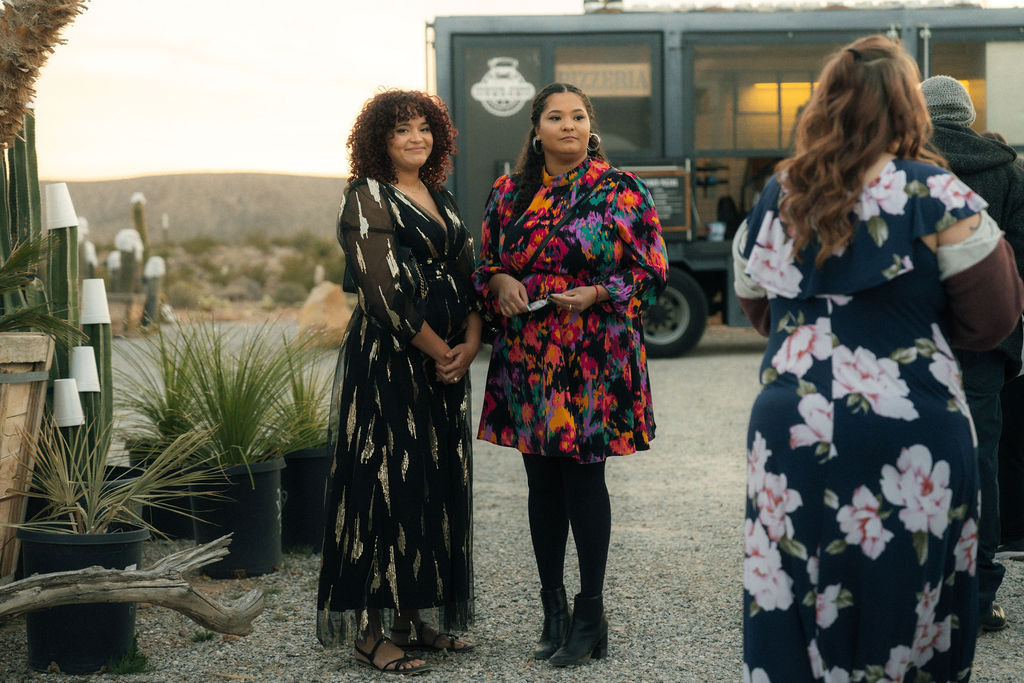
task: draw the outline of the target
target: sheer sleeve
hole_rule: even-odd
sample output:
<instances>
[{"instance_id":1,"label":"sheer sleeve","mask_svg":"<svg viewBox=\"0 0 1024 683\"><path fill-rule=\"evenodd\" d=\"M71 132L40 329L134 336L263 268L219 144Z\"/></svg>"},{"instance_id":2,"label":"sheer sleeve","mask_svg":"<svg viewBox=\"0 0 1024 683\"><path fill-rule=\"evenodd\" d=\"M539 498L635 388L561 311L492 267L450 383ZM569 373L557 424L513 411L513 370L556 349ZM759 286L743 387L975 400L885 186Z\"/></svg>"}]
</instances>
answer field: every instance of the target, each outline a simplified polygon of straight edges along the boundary
<instances>
[{"instance_id":1,"label":"sheer sleeve","mask_svg":"<svg viewBox=\"0 0 1024 683\"><path fill-rule=\"evenodd\" d=\"M424 320L424 301L414 289L416 280L411 275L411 256L409 250L399 245L394 229L394 223L389 201L382 186L374 180L358 181L349 187L339 213L338 234L348 266L357 287L360 306L374 324L390 332L395 337L397 349L405 347L421 328Z\"/></svg>"},{"instance_id":2,"label":"sheer sleeve","mask_svg":"<svg viewBox=\"0 0 1024 683\"><path fill-rule=\"evenodd\" d=\"M466 303L470 311L479 311L481 306L480 299L475 290L473 280L476 258L474 241L462 221L453 197L446 190L443 195L447 205L445 209L449 213L453 224L459 229L459 235L455 243L455 251L449 257L452 271L460 285L464 294L467 299Z\"/></svg>"},{"instance_id":3,"label":"sheer sleeve","mask_svg":"<svg viewBox=\"0 0 1024 683\"><path fill-rule=\"evenodd\" d=\"M614 227L619 240L625 247L623 258L619 268L599 282L593 283L603 285L609 292L612 306L623 316L639 317L643 310L654 302L667 281L668 267L667 253L654 203L647 189L639 179L628 173L622 173L612 192L604 222Z\"/></svg>"}]
</instances>

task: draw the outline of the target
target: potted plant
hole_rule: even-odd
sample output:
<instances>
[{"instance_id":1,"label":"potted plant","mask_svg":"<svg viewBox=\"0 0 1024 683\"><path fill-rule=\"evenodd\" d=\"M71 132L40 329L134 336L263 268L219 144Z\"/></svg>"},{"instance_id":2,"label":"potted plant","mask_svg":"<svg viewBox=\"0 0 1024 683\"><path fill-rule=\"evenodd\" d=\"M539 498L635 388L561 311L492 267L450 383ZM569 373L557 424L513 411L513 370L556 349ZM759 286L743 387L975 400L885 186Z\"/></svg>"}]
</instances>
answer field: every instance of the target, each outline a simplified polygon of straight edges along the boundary
<instances>
[{"instance_id":1,"label":"potted plant","mask_svg":"<svg viewBox=\"0 0 1024 683\"><path fill-rule=\"evenodd\" d=\"M152 334L137 342L122 347L121 364L114 370L118 385L123 388L116 397L115 404L122 413L126 448L133 466L145 468L152 457L179 436L192 430L198 421L191 413L189 385L192 379L179 339L159 326ZM143 506L143 518L155 531L170 538L194 538L194 533L187 487L183 487L180 497Z\"/></svg>"},{"instance_id":2,"label":"potted plant","mask_svg":"<svg viewBox=\"0 0 1024 683\"><path fill-rule=\"evenodd\" d=\"M129 477L110 479L102 439L90 438L91 423L80 427L59 427L47 419L33 445L34 463L31 484L14 493L39 500L42 508L33 518L16 525L21 545L25 575L75 570L95 565L122 569L140 563L142 543L150 536L150 529L140 515L142 503L152 504L177 496L182 485L211 483L217 470L183 468L182 463L200 460L209 433L194 430L175 439L152 457L147 468ZM29 665L36 670L46 670L54 663L65 673L86 673L95 671L131 650L135 633L135 604L91 604L54 607L29 613L26 618Z\"/></svg>"},{"instance_id":3,"label":"potted plant","mask_svg":"<svg viewBox=\"0 0 1024 683\"><path fill-rule=\"evenodd\" d=\"M284 467L283 455L297 425L284 408L290 372L287 345L278 343L268 324L247 330L210 323L197 323L179 328L182 359L189 369L188 398L195 421L209 430L211 436L202 453L222 468L228 484L218 500L192 498L196 543L206 543L228 532L233 532L232 553L226 558L203 568L206 575L216 578L262 575L277 570L281 561L281 471Z\"/></svg>"},{"instance_id":4,"label":"potted plant","mask_svg":"<svg viewBox=\"0 0 1024 683\"><path fill-rule=\"evenodd\" d=\"M284 455L286 466L282 474L282 546L284 550L312 549L315 553L321 547L324 527L325 487L333 459L333 450L328 446L329 400L331 377L325 367L320 339L309 337L300 342L291 342L284 345L289 367L289 391L283 407L284 421L294 426Z\"/></svg>"}]
</instances>

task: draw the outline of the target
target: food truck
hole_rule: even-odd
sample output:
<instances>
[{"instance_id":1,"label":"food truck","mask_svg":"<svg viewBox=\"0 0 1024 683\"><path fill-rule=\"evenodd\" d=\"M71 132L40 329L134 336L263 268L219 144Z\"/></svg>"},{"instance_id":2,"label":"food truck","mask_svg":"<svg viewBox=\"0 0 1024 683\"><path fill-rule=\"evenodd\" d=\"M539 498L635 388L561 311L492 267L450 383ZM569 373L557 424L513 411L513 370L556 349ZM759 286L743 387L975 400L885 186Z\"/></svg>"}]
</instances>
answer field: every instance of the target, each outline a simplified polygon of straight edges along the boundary
<instances>
[{"instance_id":1,"label":"food truck","mask_svg":"<svg viewBox=\"0 0 1024 683\"><path fill-rule=\"evenodd\" d=\"M978 114L975 129L997 131L1019 150L1024 147L1024 8L877 4L867 9L839 5L822 9L763 7L753 10L597 11L570 15L437 17L426 29L435 92L447 102L460 133L451 186L469 224L478 226L493 180L512 168L529 129L529 103L536 92L552 80L574 83L592 97L603 145L614 165L638 173L652 193L662 223L671 265L667 288L645 316L644 329L649 356L675 356L696 346L711 315L730 325L747 324L732 292L730 239L778 161L789 153L795 118L815 86L814 81L828 55L846 43L872 32L900 38L925 75L952 75L967 86ZM605 8L601 2L586 2L588 8Z\"/></svg>"}]
</instances>

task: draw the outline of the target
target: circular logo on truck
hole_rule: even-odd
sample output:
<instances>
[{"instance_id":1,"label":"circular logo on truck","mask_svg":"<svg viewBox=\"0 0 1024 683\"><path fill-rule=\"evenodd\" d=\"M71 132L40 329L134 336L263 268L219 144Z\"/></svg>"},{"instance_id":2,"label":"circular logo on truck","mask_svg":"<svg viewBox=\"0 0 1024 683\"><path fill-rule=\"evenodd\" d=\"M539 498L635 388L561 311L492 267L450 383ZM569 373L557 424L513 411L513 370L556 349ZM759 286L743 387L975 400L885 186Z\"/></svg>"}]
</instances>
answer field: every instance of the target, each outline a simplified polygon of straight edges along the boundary
<instances>
[{"instance_id":1,"label":"circular logo on truck","mask_svg":"<svg viewBox=\"0 0 1024 683\"><path fill-rule=\"evenodd\" d=\"M517 69L519 61L509 57L496 57L487 61L489 69L479 81L471 87L471 97L481 103L485 110L496 116L509 117L520 111L524 105L532 99L536 91L535 87L524 79Z\"/></svg>"}]
</instances>

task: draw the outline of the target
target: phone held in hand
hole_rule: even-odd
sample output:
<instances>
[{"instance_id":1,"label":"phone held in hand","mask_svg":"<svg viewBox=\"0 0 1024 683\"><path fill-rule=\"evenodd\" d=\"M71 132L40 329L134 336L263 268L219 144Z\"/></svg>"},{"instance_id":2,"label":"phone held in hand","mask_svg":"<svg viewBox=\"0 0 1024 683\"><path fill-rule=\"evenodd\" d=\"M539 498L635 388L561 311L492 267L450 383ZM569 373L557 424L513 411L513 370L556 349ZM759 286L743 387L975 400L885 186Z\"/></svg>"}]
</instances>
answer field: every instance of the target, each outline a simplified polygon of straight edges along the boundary
<instances>
[{"instance_id":1,"label":"phone held in hand","mask_svg":"<svg viewBox=\"0 0 1024 683\"><path fill-rule=\"evenodd\" d=\"M539 310L545 306L550 303L550 299L546 297L544 298L533 301L528 304L528 311L533 312Z\"/></svg>"}]
</instances>

